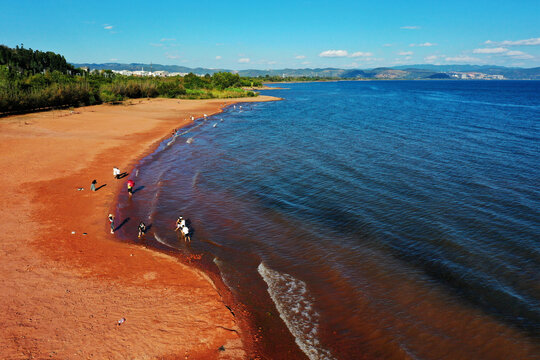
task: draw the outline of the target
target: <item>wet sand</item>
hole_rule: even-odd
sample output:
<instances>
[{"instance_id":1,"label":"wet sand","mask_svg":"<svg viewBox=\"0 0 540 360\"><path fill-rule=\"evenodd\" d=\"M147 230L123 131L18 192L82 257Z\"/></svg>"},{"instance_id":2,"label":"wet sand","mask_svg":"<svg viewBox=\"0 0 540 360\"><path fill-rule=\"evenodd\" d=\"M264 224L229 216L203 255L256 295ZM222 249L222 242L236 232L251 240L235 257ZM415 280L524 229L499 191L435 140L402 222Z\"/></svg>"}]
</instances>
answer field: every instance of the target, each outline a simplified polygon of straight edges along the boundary
<instances>
[{"instance_id":1,"label":"wet sand","mask_svg":"<svg viewBox=\"0 0 540 360\"><path fill-rule=\"evenodd\" d=\"M180 262L174 257L134 244L120 242L110 233L107 215L114 212L118 192L123 191L128 177L119 180L113 179L112 168L117 165L122 171L129 171L137 161L151 151L176 128L190 124L189 117L219 112L224 105L234 103L234 99L193 100L158 99L129 101L120 105L105 105L0 118L0 166L3 170L1 186L4 201L0 213L3 222L0 249L0 357L12 359L42 358L149 359L157 358L172 359L233 359L257 356L251 343L254 338L238 310L234 316L226 306L234 307L230 294L201 271ZM277 98L261 96L257 98L244 98L236 101L271 101ZM90 192L90 182L97 179L97 192ZM133 218L122 226L138 226ZM117 226L124 219L116 219Z\"/></svg>"}]
</instances>

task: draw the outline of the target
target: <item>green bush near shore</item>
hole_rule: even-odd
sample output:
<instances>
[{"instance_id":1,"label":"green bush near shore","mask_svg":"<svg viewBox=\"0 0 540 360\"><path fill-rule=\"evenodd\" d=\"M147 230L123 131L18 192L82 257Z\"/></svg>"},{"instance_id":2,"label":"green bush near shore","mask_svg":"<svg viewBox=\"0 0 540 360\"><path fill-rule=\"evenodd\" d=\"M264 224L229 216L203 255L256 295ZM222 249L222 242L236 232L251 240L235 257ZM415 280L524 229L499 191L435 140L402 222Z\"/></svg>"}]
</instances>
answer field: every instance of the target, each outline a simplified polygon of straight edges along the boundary
<instances>
[{"instance_id":1,"label":"green bush near shore","mask_svg":"<svg viewBox=\"0 0 540 360\"><path fill-rule=\"evenodd\" d=\"M261 86L260 80L249 78L241 78L238 74L226 73L217 73L213 75L199 76L191 73L185 76L165 77L140 77L119 75L107 70L89 73L81 69L76 69L65 61L63 56L49 52L45 53L22 48L11 49L0 44L0 114L35 111L42 109L89 105L104 103L117 103L126 99L164 97L169 98L192 99L227 98L238 97L250 97L258 95L251 91L243 90L241 86Z\"/></svg>"}]
</instances>

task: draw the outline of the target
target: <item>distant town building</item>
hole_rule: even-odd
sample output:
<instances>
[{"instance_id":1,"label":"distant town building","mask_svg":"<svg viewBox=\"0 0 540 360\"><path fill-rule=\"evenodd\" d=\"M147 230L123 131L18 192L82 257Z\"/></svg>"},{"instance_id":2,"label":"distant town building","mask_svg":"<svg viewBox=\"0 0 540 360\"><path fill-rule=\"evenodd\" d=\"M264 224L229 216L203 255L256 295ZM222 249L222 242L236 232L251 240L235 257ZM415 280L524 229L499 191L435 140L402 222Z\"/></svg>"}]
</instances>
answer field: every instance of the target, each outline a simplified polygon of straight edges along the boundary
<instances>
[{"instance_id":1,"label":"distant town building","mask_svg":"<svg viewBox=\"0 0 540 360\"><path fill-rule=\"evenodd\" d=\"M153 75L151 76L157 77L157 76L161 77L165 77L168 76L169 72L165 71L155 71L151 73Z\"/></svg>"},{"instance_id":2,"label":"distant town building","mask_svg":"<svg viewBox=\"0 0 540 360\"><path fill-rule=\"evenodd\" d=\"M494 75L477 72L452 72L448 73L451 78L466 80L503 80L505 79L503 75Z\"/></svg>"},{"instance_id":3,"label":"distant town building","mask_svg":"<svg viewBox=\"0 0 540 360\"><path fill-rule=\"evenodd\" d=\"M133 72L128 70L113 70L112 69L113 73L121 75L129 76L133 75Z\"/></svg>"},{"instance_id":4,"label":"distant town building","mask_svg":"<svg viewBox=\"0 0 540 360\"><path fill-rule=\"evenodd\" d=\"M184 76L188 74L189 73L184 73L176 72L170 73L164 70L151 72L152 71L136 70L138 71L122 70L112 70L113 73L120 75L128 76L151 77L165 77L180 76Z\"/></svg>"}]
</instances>

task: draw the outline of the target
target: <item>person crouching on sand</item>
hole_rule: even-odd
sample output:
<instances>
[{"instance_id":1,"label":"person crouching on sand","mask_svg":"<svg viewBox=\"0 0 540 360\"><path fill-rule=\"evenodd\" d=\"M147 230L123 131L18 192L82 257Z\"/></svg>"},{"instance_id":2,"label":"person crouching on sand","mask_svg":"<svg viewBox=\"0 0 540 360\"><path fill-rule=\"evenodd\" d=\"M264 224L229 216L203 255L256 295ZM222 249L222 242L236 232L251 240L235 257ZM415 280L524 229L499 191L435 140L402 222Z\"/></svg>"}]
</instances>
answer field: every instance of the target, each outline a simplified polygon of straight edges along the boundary
<instances>
[{"instance_id":1,"label":"person crouching on sand","mask_svg":"<svg viewBox=\"0 0 540 360\"><path fill-rule=\"evenodd\" d=\"M119 168L115 167L113 169L113 176L117 179L119 179L120 173L121 173Z\"/></svg>"},{"instance_id":2,"label":"person crouching on sand","mask_svg":"<svg viewBox=\"0 0 540 360\"><path fill-rule=\"evenodd\" d=\"M133 189L135 184L133 180L128 180L127 185L127 190L130 197L133 195Z\"/></svg>"},{"instance_id":3,"label":"person crouching on sand","mask_svg":"<svg viewBox=\"0 0 540 360\"><path fill-rule=\"evenodd\" d=\"M138 227L138 238L140 239L146 233L147 229L146 225L141 221Z\"/></svg>"},{"instance_id":4,"label":"person crouching on sand","mask_svg":"<svg viewBox=\"0 0 540 360\"><path fill-rule=\"evenodd\" d=\"M111 234L114 234L114 228L115 230L114 221L114 217L111 213L110 215L109 213L108 218L110 222L110 228Z\"/></svg>"}]
</instances>

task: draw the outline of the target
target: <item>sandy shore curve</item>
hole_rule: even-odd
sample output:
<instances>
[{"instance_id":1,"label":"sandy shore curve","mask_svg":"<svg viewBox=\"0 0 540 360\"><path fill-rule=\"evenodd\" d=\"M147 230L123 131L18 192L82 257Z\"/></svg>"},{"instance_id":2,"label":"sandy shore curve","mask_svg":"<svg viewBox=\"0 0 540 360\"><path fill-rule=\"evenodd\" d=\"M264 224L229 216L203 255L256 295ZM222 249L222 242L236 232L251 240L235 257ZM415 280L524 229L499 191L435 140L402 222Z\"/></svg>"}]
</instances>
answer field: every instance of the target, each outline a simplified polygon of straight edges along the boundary
<instances>
[{"instance_id":1,"label":"sandy shore curve","mask_svg":"<svg viewBox=\"0 0 540 360\"><path fill-rule=\"evenodd\" d=\"M192 123L190 118L218 112L225 106L236 102L271 101L278 98L260 96L256 98L202 100L146 99L129 100L120 105L102 105L0 118L0 166L3 170L1 185L4 203L0 210L3 221L0 249L0 356L7 359L45 358L146 359L236 359L256 356L236 316L232 314L220 292L203 272L183 264L171 256L136 245L117 241L109 232L107 215L114 207L118 192L124 189L125 180L113 179L112 170L115 165L123 171L130 171L136 162L151 151L175 129ZM98 191L90 192L90 182L97 179Z\"/></svg>"}]
</instances>

